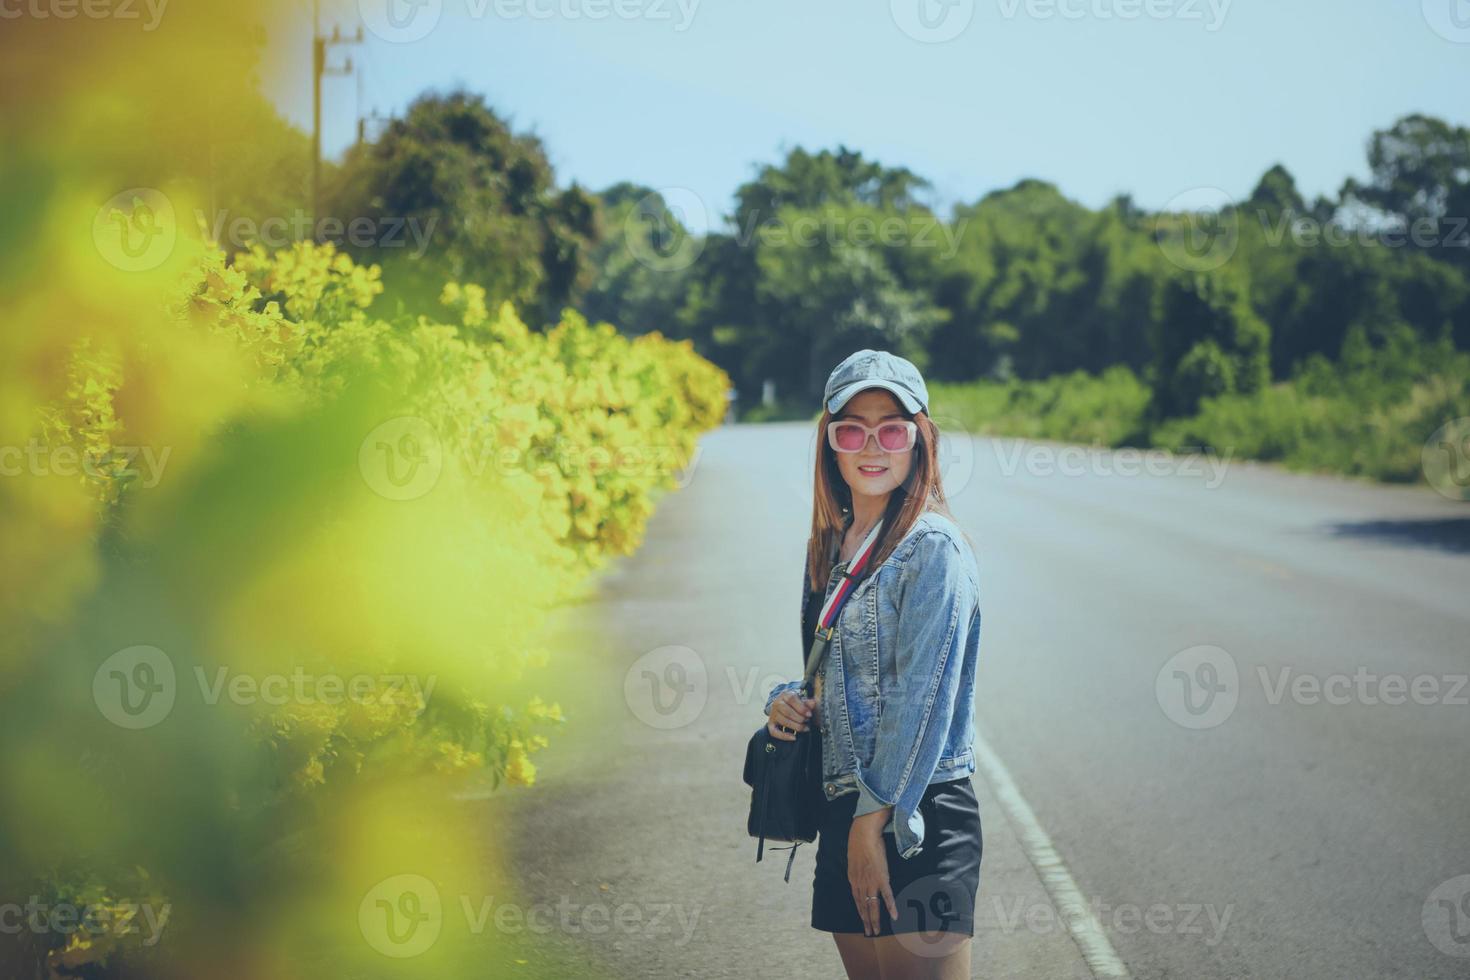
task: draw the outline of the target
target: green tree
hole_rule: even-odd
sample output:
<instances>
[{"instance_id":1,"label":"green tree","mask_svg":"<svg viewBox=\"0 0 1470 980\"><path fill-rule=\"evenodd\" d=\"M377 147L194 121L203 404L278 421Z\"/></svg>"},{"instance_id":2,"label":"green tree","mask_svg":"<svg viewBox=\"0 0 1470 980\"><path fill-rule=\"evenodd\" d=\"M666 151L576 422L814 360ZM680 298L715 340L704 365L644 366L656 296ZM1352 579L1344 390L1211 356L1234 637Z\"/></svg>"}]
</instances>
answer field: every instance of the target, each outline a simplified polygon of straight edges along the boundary
<instances>
[{"instance_id":1,"label":"green tree","mask_svg":"<svg viewBox=\"0 0 1470 980\"><path fill-rule=\"evenodd\" d=\"M1365 184L1349 178L1340 196L1346 201L1360 202L1409 227L1419 221L1435 228L1431 253L1438 258L1470 266L1470 232L1464 225L1470 214L1470 130L1420 113L1403 117L1388 130L1375 132L1369 142L1368 161L1373 178Z\"/></svg>"},{"instance_id":2,"label":"green tree","mask_svg":"<svg viewBox=\"0 0 1470 980\"><path fill-rule=\"evenodd\" d=\"M341 175L327 196L329 214L372 218L383 228L396 221L414 221L428 248L416 256L413 238L353 250L359 259L381 263L385 280L406 282L404 291L427 302L447 279L483 285L492 304L510 300L533 322L549 322L593 278L588 254L598 234L595 198L575 184L564 190L555 187L553 171L538 137L517 134L476 94L459 91L422 96L374 142L355 145L344 158Z\"/></svg>"},{"instance_id":3,"label":"green tree","mask_svg":"<svg viewBox=\"0 0 1470 980\"><path fill-rule=\"evenodd\" d=\"M611 322L632 335L656 329L670 337L689 336L680 311L695 290L694 267L704 243L655 189L624 181L605 189L598 196L600 239L588 255L595 274L580 301L580 307L591 320ZM695 338L702 348L710 339L705 335Z\"/></svg>"},{"instance_id":4,"label":"green tree","mask_svg":"<svg viewBox=\"0 0 1470 980\"><path fill-rule=\"evenodd\" d=\"M1146 359L1144 330L1152 301L1160 258L1137 228L1138 215L1129 200L1116 200L1099 213L1066 199L1052 183L1027 179L1006 190L990 193L975 205L956 208L953 224L959 247L945 265L937 286L938 302L952 313L949 323L936 337L936 360L946 366L941 376L955 381L983 376L1034 378L1077 370L1099 372L1118 362L1139 368Z\"/></svg>"},{"instance_id":5,"label":"green tree","mask_svg":"<svg viewBox=\"0 0 1470 980\"><path fill-rule=\"evenodd\" d=\"M1203 398L1234 392L1251 393L1264 389L1270 380L1269 356L1270 328L1252 310L1245 290L1234 276L1224 272L1188 272L1171 277L1159 294L1152 339L1154 351L1151 378L1154 394L1152 411L1155 418L1194 414Z\"/></svg>"},{"instance_id":6,"label":"green tree","mask_svg":"<svg viewBox=\"0 0 1470 980\"><path fill-rule=\"evenodd\" d=\"M766 165L735 193L735 208L726 229L706 236L680 317L690 332L714 344L708 356L731 373L742 391L756 391L763 380L772 378L785 398L815 403L834 360L865 344L891 346L922 363L927 357L927 333L945 317L932 301L930 283L946 226L919 199L929 184L905 168L889 168L844 147L812 153L797 147L779 164ZM897 230L885 241L879 229Z\"/></svg>"}]
</instances>

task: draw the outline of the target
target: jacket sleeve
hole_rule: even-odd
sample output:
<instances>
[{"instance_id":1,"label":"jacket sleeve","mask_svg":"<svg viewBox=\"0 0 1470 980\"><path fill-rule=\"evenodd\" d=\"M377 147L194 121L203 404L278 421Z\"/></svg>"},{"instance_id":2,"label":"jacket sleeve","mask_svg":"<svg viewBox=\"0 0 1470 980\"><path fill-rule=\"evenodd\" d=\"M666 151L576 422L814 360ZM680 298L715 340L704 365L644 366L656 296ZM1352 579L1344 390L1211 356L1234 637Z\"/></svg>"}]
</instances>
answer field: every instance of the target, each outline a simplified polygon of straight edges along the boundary
<instances>
[{"instance_id":1,"label":"jacket sleeve","mask_svg":"<svg viewBox=\"0 0 1470 980\"><path fill-rule=\"evenodd\" d=\"M930 532L918 539L901 575L895 642L897 686L885 692L871 764L858 767L859 800L853 815L872 812L884 806L895 806L892 822L896 841L905 859L917 851L924 834L923 820L916 808L936 767L952 721L962 673L963 645L972 613L978 605L978 593L957 543L941 532Z\"/></svg>"}]
</instances>

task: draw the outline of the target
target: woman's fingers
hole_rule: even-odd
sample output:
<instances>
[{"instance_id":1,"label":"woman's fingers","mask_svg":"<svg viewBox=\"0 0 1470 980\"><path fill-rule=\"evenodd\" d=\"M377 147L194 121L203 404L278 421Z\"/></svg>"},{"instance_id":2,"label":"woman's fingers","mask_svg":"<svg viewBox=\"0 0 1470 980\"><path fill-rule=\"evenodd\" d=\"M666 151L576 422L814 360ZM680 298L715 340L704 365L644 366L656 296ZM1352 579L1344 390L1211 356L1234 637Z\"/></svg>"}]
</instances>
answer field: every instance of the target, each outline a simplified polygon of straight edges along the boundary
<instances>
[{"instance_id":1,"label":"woman's fingers","mask_svg":"<svg viewBox=\"0 0 1470 980\"><path fill-rule=\"evenodd\" d=\"M816 703L815 699L803 699L795 692L788 691L784 693L773 702L768 719L768 730L774 737L786 740L794 740L797 733L807 731L809 722L813 719Z\"/></svg>"},{"instance_id":2,"label":"woman's fingers","mask_svg":"<svg viewBox=\"0 0 1470 980\"><path fill-rule=\"evenodd\" d=\"M812 714L809 704L813 703L811 699L803 700L795 692L787 692L778 700L796 714L803 717L808 717Z\"/></svg>"},{"instance_id":3,"label":"woman's fingers","mask_svg":"<svg viewBox=\"0 0 1470 980\"><path fill-rule=\"evenodd\" d=\"M881 927L880 901L886 906L891 921L897 921L896 903L888 880L884 879L870 885L859 885L855 890L855 895L861 890L861 895L857 899L865 925L865 932L874 936L879 934ZM875 896L876 900L867 897Z\"/></svg>"},{"instance_id":4,"label":"woman's fingers","mask_svg":"<svg viewBox=\"0 0 1470 980\"><path fill-rule=\"evenodd\" d=\"M795 732L805 731L810 713L796 696L788 692L772 704L772 709L770 715L771 725L778 729L782 726L792 730L789 734L791 738L795 737ZM782 731L777 733L786 737L787 732Z\"/></svg>"},{"instance_id":5,"label":"woman's fingers","mask_svg":"<svg viewBox=\"0 0 1470 980\"><path fill-rule=\"evenodd\" d=\"M781 718L782 723L799 730L805 730L809 719L806 715L788 706L782 705Z\"/></svg>"},{"instance_id":6,"label":"woman's fingers","mask_svg":"<svg viewBox=\"0 0 1470 980\"><path fill-rule=\"evenodd\" d=\"M794 739L797 732L804 731L806 726L800 720L789 713L774 708L770 717L770 725L780 736L790 739Z\"/></svg>"},{"instance_id":7,"label":"woman's fingers","mask_svg":"<svg viewBox=\"0 0 1470 980\"><path fill-rule=\"evenodd\" d=\"M867 893L863 891L865 886L858 885L853 888L854 900L859 910L859 914L864 926L864 934L868 936L876 936L880 930L880 922L877 902L868 900Z\"/></svg>"},{"instance_id":8,"label":"woman's fingers","mask_svg":"<svg viewBox=\"0 0 1470 980\"><path fill-rule=\"evenodd\" d=\"M889 911L890 919L896 922L898 918L898 911L896 907L896 900L890 886L890 882L885 880L882 884L881 889L881 896ZM876 910L876 903L868 903L874 905Z\"/></svg>"},{"instance_id":9,"label":"woman's fingers","mask_svg":"<svg viewBox=\"0 0 1470 980\"><path fill-rule=\"evenodd\" d=\"M817 701L814 697L813 699L807 699L803 702L811 712L810 718L813 723L820 727L821 723L821 715L819 706Z\"/></svg>"},{"instance_id":10,"label":"woman's fingers","mask_svg":"<svg viewBox=\"0 0 1470 980\"><path fill-rule=\"evenodd\" d=\"M891 920L897 920L896 902L891 891L886 850L882 839L874 840L854 826L849 835L848 870L853 897L864 925L864 935L877 936L881 929L881 901L887 909Z\"/></svg>"}]
</instances>

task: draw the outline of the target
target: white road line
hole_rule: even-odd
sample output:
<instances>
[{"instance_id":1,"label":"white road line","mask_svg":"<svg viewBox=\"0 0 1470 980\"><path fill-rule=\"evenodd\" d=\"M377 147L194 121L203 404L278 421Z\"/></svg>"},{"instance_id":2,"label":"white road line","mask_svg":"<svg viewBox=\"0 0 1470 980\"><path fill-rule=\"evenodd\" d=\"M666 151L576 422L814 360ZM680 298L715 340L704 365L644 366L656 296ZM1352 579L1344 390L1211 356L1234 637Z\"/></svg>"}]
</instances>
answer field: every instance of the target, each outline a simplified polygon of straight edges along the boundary
<instances>
[{"instance_id":1,"label":"white road line","mask_svg":"<svg viewBox=\"0 0 1470 980\"><path fill-rule=\"evenodd\" d=\"M1094 977L1100 980L1128 980L1130 974L1108 939L1101 925L1092 914L1084 897L1036 815L1019 790L1003 762L977 729L975 744L977 764L1017 832L1026 853L1037 872L1048 894L1064 921Z\"/></svg>"}]
</instances>

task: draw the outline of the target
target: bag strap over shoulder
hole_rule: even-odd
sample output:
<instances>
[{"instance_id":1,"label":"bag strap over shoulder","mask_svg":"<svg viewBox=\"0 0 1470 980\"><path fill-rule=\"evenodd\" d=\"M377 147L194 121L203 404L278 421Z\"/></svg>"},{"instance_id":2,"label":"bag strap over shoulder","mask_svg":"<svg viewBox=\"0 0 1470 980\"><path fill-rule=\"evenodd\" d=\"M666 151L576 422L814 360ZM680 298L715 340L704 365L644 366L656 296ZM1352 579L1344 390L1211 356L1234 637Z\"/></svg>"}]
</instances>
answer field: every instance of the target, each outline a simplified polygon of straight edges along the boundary
<instances>
[{"instance_id":1,"label":"bag strap over shoulder","mask_svg":"<svg viewBox=\"0 0 1470 980\"><path fill-rule=\"evenodd\" d=\"M809 654L804 674L802 689L804 696L810 696L814 680L834 631L837 618L845 601L855 589L878 539L884 522L881 518L869 532L854 557L843 572L842 579L824 604L818 618L813 645Z\"/></svg>"}]
</instances>

